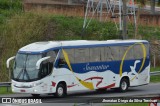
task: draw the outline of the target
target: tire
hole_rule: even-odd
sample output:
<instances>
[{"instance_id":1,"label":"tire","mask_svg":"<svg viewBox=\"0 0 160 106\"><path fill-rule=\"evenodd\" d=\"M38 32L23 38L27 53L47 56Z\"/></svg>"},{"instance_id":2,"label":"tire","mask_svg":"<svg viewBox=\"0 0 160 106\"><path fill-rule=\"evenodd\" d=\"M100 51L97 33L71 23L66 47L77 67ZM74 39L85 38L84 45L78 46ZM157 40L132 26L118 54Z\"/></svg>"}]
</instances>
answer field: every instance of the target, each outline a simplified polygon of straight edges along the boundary
<instances>
[{"instance_id":1,"label":"tire","mask_svg":"<svg viewBox=\"0 0 160 106\"><path fill-rule=\"evenodd\" d=\"M119 91L122 92L126 92L128 89L129 85L129 81L127 79L123 78L122 77L120 84Z\"/></svg>"},{"instance_id":2,"label":"tire","mask_svg":"<svg viewBox=\"0 0 160 106\"><path fill-rule=\"evenodd\" d=\"M40 97L40 94L31 94L33 98L34 97Z\"/></svg>"},{"instance_id":3,"label":"tire","mask_svg":"<svg viewBox=\"0 0 160 106\"><path fill-rule=\"evenodd\" d=\"M65 88L64 84L61 84L61 83L57 85L55 96L59 98L65 97L66 95L67 90L66 92L66 86Z\"/></svg>"}]
</instances>

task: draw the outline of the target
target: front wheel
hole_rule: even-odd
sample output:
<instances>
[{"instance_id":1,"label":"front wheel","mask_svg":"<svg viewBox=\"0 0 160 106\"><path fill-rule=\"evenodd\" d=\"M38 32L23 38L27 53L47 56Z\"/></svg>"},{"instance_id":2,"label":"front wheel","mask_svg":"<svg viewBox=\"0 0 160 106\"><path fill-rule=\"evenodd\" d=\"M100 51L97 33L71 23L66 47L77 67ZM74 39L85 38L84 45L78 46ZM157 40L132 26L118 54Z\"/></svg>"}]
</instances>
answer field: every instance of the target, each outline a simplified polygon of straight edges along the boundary
<instances>
[{"instance_id":1,"label":"front wheel","mask_svg":"<svg viewBox=\"0 0 160 106\"><path fill-rule=\"evenodd\" d=\"M119 91L120 90L122 92L126 92L128 89L129 85L129 81L127 79L123 78L120 83Z\"/></svg>"},{"instance_id":2,"label":"front wheel","mask_svg":"<svg viewBox=\"0 0 160 106\"><path fill-rule=\"evenodd\" d=\"M59 98L66 96L66 89L64 85L62 84L58 84L56 90L56 94L55 92L56 97L60 97Z\"/></svg>"}]
</instances>

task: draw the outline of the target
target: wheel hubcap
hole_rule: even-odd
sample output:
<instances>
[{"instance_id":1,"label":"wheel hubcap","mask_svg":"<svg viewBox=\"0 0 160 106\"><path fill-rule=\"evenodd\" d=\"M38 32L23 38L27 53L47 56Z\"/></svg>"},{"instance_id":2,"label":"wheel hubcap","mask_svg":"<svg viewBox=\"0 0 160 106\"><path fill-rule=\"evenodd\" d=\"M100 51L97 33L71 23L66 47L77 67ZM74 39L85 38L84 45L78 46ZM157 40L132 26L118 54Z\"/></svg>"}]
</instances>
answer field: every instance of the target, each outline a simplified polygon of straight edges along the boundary
<instances>
[{"instance_id":1,"label":"wheel hubcap","mask_svg":"<svg viewBox=\"0 0 160 106\"><path fill-rule=\"evenodd\" d=\"M121 86L122 90L126 90L127 88L127 83L124 81L123 81Z\"/></svg>"},{"instance_id":2,"label":"wheel hubcap","mask_svg":"<svg viewBox=\"0 0 160 106\"><path fill-rule=\"evenodd\" d=\"M60 87L58 89L58 95L61 96L63 95L63 89L64 88Z\"/></svg>"}]
</instances>

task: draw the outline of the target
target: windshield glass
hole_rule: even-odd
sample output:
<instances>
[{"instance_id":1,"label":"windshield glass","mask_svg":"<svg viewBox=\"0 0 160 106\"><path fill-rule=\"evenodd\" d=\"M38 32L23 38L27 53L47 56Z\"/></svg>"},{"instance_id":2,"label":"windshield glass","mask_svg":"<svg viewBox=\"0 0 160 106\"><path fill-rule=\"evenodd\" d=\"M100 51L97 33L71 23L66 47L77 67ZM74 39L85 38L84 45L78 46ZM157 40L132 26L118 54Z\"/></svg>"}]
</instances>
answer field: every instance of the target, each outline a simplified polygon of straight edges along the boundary
<instances>
[{"instance_id":1,"label":"windshield glass","mask_svg":"<svg viewBox=\"0 0 160 106\"><path fill-rule=\"evenodd\" d=\"M56 58L58 51L59 50L52 50L54 51L49 51L45 53L41 54L23 54L19 53L16 55L14 67L12 73L12 79L17 81L26 82L38 80L43 78L50 74L52 71L54 62ZM38 71L36 68L36 64L38 60L44 57L46 57L49 56L50 58L46 60L41 63L40 68Z\"/></svg>"},{"instance_id":2,"label":"windshield glass","mask_svg":"<svg viewBox=\"0 0 160 106\"><path fill-rule=\"evenodd\" d=\"M11 77L15 80L22 81L28 81L35 80L39 78L38 76L39 72L40 71L36 69L36 64L38 60L42 58L42 54L35 55L21 54L18 53L16 56L15 63L13 71L13 77Z\"/></svg>"}]
</instances>

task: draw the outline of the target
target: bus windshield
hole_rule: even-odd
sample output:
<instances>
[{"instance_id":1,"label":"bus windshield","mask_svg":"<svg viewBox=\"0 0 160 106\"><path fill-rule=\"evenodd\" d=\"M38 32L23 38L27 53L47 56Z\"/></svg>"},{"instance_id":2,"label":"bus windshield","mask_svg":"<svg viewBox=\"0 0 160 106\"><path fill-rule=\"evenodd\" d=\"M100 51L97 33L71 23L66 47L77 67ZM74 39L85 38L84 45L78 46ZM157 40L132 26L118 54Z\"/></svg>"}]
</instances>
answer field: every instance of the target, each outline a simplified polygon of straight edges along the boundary
<instances>
[{"instance_id":1,"label":"bus windshield","mask_svg":"<svg viewBox=\"0 0 160 106\"><path fill-rule=\"evenodd\" d=\"M39 59L42 58L42 54L35 55L27 54L22 54L18 53L16 56L15 60L15 64L14 65L12 77L14 80L21 81L31 81L39 79L39 75L38 75L40 70L37 70L36 68L36 64Z\"/></svg>"}]
</instances>

